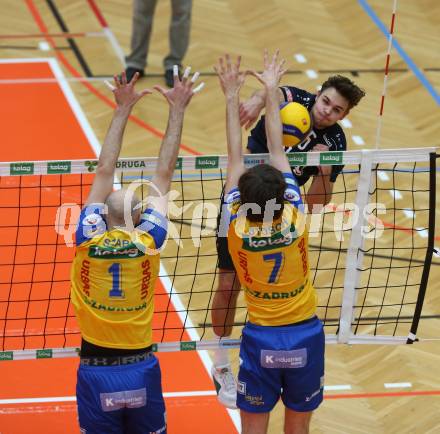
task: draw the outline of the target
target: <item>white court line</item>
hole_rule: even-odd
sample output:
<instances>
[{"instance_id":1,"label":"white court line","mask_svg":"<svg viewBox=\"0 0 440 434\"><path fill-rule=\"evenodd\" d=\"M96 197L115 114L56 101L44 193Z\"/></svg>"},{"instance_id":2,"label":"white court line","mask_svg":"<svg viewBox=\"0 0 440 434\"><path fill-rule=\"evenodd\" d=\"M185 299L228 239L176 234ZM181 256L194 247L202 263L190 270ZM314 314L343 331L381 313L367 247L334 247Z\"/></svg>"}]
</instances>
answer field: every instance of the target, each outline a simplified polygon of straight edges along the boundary
<instances>
[{"instance_id":1,"label":"white court line","mask_svg":"<svg viewBox=\"0 0 440 434\"><path fill-rule=\"evenodd\" d=\"M356 145L360 146L365 144L364 140L361 136L357 135L353 135L355 136L352 136L353 141Z\"/></svg>"},{"instance_id":2,"label":"white court line","mask_svg":"<svg viewBox=\"0 0 440 434\"><path fill-rule=\"evenodd\" d=\"M105 76L101 77L65 77L61 79L53 78L37 78L33 79L29 78L17 79L0 79L0 85L10 85L33 84L49 84L51 83L58 84L61 80L72 83L97 82L102 83L108 80L113 80L112 76Z\"/></svg>"},{"instance_id":3,"label":"white court line","mask_svg":"<svg viewBox=\"0 0 440 434\"><path fill-rule=\"evenodd\" d=\"M76 396L64 396L62 397L57 397L27 398L5 399L0 399L0 405L21 404L42 403L65 402L76 402Z\"/></svg>"},{"instance_id":4,"label":"white court line","mask_svg":"<svg viewBox=\"0 0 440 434\"><path fill-rule=\"evenodd\" d=\"M217 394L215 390L210 390L206 391L202 391L182 392L166 392L162 395L166 398L184 397L199 396L216 396Z\"/></svg>"},{"instance_id":5,"label":"white court line","mask_svg":"<svg viewBox=\"0 0 440 434\"><path fill-rule=\"evenodd\" d=\"M12 58L8 59L0 59L0 63L6 63L4 64L11 63L15 63L13 64L20 63L47 63L49 59L50 58Z\"/></svg>"},{"instance_id":6,"label":"white court line","mask_svg":"<svg viewBox=\"0 0 440 434\"><path fill-rule=\"evenodd\" d=\"M418 235L422 238L428 238L429 234L429 233L428 229L424 228L416 228L417 232Z\"/></svg>"},{"instance_id":7,"label":"white court line","mask_svg":"<svg viewBox=\"0 0 440 434\"><path fill-rule=\"evenodd\" d=\"M389 192L392 197L397 200L402 199L402 195L400 191L399 190L391 189L390 188Z\"/></svg>"},{"instance_id":8,"label":"white court line","mask_svg":"<svg viewBox=\"0 0 440 434\"><path fill-rule=\"evenodd\" d=\"M337 391L346 390L350 390L352 389L351 385L326 385L328 386L324 386L324 391Z\"/></svg>"},{"instance_id":9,"label":"white court line","mask_svg":"<svg viewBox=\"0 0 440 434\"><path fill-rule=\"evenodd\" d=\"M51 48L49 44L45 41L42 41L38 43L38 46L41 51L50 51Z\"/></svg>"},{"instance_id":10,"label":"white court line","mask_svg":"<svg viewBox=\"0 0 440 434\"><path fill-rule=\"evenodd\" d=\"M300 53L298 53L294 55L294 57L298 63L306 63L307 61L306 57L302 54Z\"/></svg>"},{"instance_id":11,"label":"white court line","mask_svg":"<svg viewBox=\"0 0 440 434\"><path fill-rule=\"evenodd\" d=\"M75 82L94 81L98 81L102 82L106 79L112 80L113 76L94 78L83 77L79 78L75 77L65 77L56 59L54 58L11 58L9 59L0 59L0 64L19 63L49 63L55 76L54 78L39 78L31 79L27 78L23 79L0 79L0 84L21 84L25 83L29 84L36 83L59 83L65 95L71 105L75 115L82 116L78 113L83 111L82 110L72 93L72 92L68 86L63 87L62 84L69 81ZM83 126L89 125L87 119L84 117L85 122ZM40 49L45 46L39 45Z\"/></svg>"},{"instance_id":12,"label":"white court line","mask_svg":"<svg viewBox=\"0 0 440 434\"><path fill-rule=\"evenodd\" d=\"M347 118L345 118L340 121L341 125L345 128L352 128L352 124L350 120Z\"/></svg>"},{"instance_id":13,"label":"white court line","mask_svg":"<svg viewBox=\"0 0 440 434\"><path fill-rule=\"evenodd\" d=\"M393 388L408 388L412 387L412 383L408 382L403 382L401 383L384 383L384 387L388 389Z\"/></svg>"},{"instance_id":14,"label":"white court line","mask_svg":"<svg viewBox=\"0 0 440 434\"><path fill-rule=\"evenodd\" d=\"M406 217L411 219L414 218L415 214L414 210L410 209L404 209L403 212L404 213Z\"/></svg>"},{"instance_id":15,"label":"white court line","mask_svg":"<svg viewBox=\"0 0 440 434\"><path fill-rule=\"evenodd\" d=\"M383 171L378 171L377 174L380 180L383 181L389 181L390 178L389 177L387 173Z\"/></svg>"}]
</instances>

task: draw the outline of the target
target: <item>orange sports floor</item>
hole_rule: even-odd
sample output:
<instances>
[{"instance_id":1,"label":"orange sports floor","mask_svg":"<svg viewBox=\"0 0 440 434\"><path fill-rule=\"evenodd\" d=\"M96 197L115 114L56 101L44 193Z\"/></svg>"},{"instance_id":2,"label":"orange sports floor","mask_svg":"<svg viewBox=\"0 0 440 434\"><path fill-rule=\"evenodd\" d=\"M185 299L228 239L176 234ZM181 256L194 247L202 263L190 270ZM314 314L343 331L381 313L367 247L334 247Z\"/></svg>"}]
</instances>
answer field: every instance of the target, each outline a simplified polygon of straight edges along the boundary
<instances>
[{"instance_id":1,"label":"orange sports floor","mask_svg":"<svg viewBox=\"0 0 440 434\"><path fill-rule=\"evenodd\" d=\"M72 108L73 98L67 98L59 83L14 83L0 86L2 129L3 143L1 161L67 160L95 158L92 144L82 121ZM75 394L75 382L78 359L53 359L49 360L0 361L0 434L45 433L78 433L76 406L72 398ZM211 434L221 434L238 432L231 417L213 395L213 384L201 359L195 351L186 352L157 354L161 363L168 418L168 430L169 434L206 433L207 425ZM54 77L54 71L49 62L29 59L0 63L0 79L45 78ZM39 347L42 337L31 337L21 341L16 349ZM159 281L157 291L158 309L165 298L165 290ZM24 267L20 273L17 267L7 273L19 279L29 271ZM2 238L14 238L11 233L14 229L0 227ZM178 315L174 311L167 320L172 324L181 324ZM36 252L37 245L32 253L39 261L48 259L49 255L45 259L43 250ZM11 200L12 190L8 193L0 193L0 201ZM6 336L13 336L14 332L2 323L1 328ZM0 226L4 226L10 216L6 213L0 217ZM6 347L14 344L13 340L5 338L2 342ZM71 257L74 249L66 249L63 254L67 258ZM1 257L10 259L10 254L4 249ZM16 262L20 262L20 249L16 249ZM54 398L52 402L41 402L41 398ZM6 288L7 280L1 280L0 287ZM30 236L44 238L38 231ZM33 292L38 290L39 286L29 285ZM46 192L49 198L53 193L49 187ZM202 396L194 396L197 391L202 391ZM68 278L68 267L66 267L64 277ZM166 338L176 340L174 335Z\"/></svg>"}]
</instances>

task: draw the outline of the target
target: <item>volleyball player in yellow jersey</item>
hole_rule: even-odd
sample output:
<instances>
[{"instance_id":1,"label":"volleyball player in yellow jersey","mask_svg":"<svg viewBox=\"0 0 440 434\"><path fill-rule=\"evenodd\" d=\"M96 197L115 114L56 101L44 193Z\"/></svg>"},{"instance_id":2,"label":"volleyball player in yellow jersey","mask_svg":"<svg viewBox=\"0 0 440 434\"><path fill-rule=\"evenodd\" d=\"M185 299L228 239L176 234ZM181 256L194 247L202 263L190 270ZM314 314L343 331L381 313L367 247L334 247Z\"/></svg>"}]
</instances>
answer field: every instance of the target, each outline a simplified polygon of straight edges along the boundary
<instances>
[{"instance_id":1,"label":"volleyball player in yellow jersey","mask_svg":"<svg viewBox=\"0 0 440 434\"><path fill-rule=\"evenodd\" d=\"M285 434L308 434L311 413L323 400L324 356L324 336L322 324L315 315L316 295L309 276L307 228L305 228L301 195L283 148L277 89L283 70L284 61L278 62L278 51L271 60L264 56L264 70L261 74L251 72L264 85L266 92L266 126L271 165L263 164L246 170L243 163L239 114L239 91L245 77L239 70L239 61L234 66L227 55L216 68L227 103L228 170L220 231L227 231L229 250L244 292L249 314L249 321L243 329L238 380L237 406L241 411L243 434L266 434L270 413L280 396L285 406Z\"/></svg>"},{"instance_id":2,"label":"volleyball player in yellow jersey","mask_svg":"<svg viewBox=\"0 0 440 434\"><path fill-rule=\"evenodd\" d=\"M175 67L174 88L167 90L155 87L169 103L169 116L167 129L159 151L159 157L149 193L147 208L142 211L138 200L126 190L113 191L115 168L120 152L124 130L132 108L149 90L137 92L134 86L138 78L137 73L128 84L124 71L120 77L115 77L115 84L112 88L116 102L116 108L100 154L95 177L85 207L82 211L76 234L77 249L71 272L71 296L82 337L80 362L77 381L77 402L81 433L94 434L123 434L166 433L165 408L161 386L161 376L158 362L151 351L152 338L153 294L159 267L159 251L167 235L167 198L178 154L185 109L197 88L192 89L198 73L190 80L188 68L181 81Z\"/></svg>"}]
</instances>

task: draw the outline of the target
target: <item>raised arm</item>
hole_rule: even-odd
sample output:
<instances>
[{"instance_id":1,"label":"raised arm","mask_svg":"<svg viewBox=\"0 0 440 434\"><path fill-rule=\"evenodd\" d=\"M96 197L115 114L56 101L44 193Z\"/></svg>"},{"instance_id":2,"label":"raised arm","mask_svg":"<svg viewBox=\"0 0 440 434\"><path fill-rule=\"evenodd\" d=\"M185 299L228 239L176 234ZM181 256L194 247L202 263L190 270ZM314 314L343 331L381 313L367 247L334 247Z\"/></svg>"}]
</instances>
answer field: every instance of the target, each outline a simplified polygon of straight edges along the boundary
<instances>
[{"instance_id":1,"label":"raised arm","mask_svg":"<svg viewBox=\"0 0 440 434\"><path fill-rule=\"evenodd\" d=\"M242 139L239 112L239 93L245 78L245 74L238 69L240 69L241 57L239 56L235 64L231 62L229 54L227 54L223 57L219 58L219 63L214 68L219 78L220 84L226 100L226 120L228 157L227 176L225 187L226 194L233 187L237 185L240 177L245 170L243 162Z\"/></svg>"},{"instance_id":2,"label":"raised arm","mask_svg":"<svg viewBox=\"0 0 440 434\"><path fill-rule=\"evenodd\" d=\"M185 110L194 94L203 88L204 82L193 89L194 84L199 76L197 71L190 80L189 78L190 68L186 68L181 80L179 79L177 65L174 68L174 87L170 89L165 89L159 86L153 87L157 90L165 97L169 105L169 114L166 132L160 147L158 162L152 181L153 186L149 189L148 200L152 207L162 214L166 216L168 205L168 200L167 195L170 189L172 177L175 169L181 137Z\"/></svg>"},{"instance_id":3,"label":"raised arm","mask_svg":"<svg viewBox=\"0 0 440 434\"><path fill-rule=\"evenodd\" d=\"M264 51L264 70L261 74L256 72L251 73L265 86L266 100L266 116L265 123L267 139L267 143L270 155L271 163L274 167L283 172L290 172L290 165L286 156L282 140L282 126L280 116L278 88L280 79L285 72L284 65L284 59L278 61L279 50L278 49L269 62L267 50Z\"/></svg>"},{"instance_id":4,"label":"raised arm","mask_svg":"<svg viewBox=\"0 0 440 434\"><path fill-rule=\"evenodd\" d=\"M128 118L134 106L144 95L152 93L148 88L137 93L134 86L139 76L137 72L130 82L131 83L127 83L125 71L119 77L114 75L114 85L107 84L113 92L116 103L116 107L114 111L112 120L108 130L101 150L94 180L86 202L86 206L93 203L104 203L107 198L113 189L113 185L116 162L118 160L121 148L123 135Z\"/></svg>"},{"instance_id":5,"label":"raised arm","mask_svg":"<svg viewBox=\"0 0 440 434\"><path fill-rule=\"evenodd\" d=\"M261 89L254 92L249 99L241 103L239 112L240 114L240 125L245 127L245 129L249 129L257 120L263 108L265 107L266 93L264 89ZM284 101L284 96L281 90L282 89L278 89L278 94L280 103Z\"/></svg>"}]
</instances>

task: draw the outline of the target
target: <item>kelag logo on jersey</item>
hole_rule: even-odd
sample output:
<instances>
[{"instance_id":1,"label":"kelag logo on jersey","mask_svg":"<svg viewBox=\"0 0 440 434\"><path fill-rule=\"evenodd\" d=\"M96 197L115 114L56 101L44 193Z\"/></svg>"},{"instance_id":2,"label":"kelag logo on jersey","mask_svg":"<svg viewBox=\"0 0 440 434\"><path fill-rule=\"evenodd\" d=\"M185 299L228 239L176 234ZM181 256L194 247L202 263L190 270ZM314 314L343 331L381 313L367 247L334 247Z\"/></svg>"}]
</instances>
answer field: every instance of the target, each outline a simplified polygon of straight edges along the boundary
<instances>
[{"instance_id":1,"label":"kelag logo on jersey","mask_svg":"<svg viewBox=\"0 0 440 434\"><path fill-rule=\"evenodd\" d=\"M105 259L128 258L134 258L144 256L144 252L140 251L133 243L131 243L123 247L117 248L111 247L107 247L96 245L90 245L89 250L88 256L98 259Z\"/></svg>"},{"instance_id":2,"label":"kelag logo on jersey","mask_svg":"<svg viewBox=\"0 0 440 434\"><path fill-rule=\"evenodd\" d=\"M298 237L296 231L295 226L291 224L289 232L285 231L281 232L277 232L270 237L251 237L243 238L243 242L242 249L253 252L259 252L273 249L288 246L294 243Z\"/></svg>"}]
</instances>

